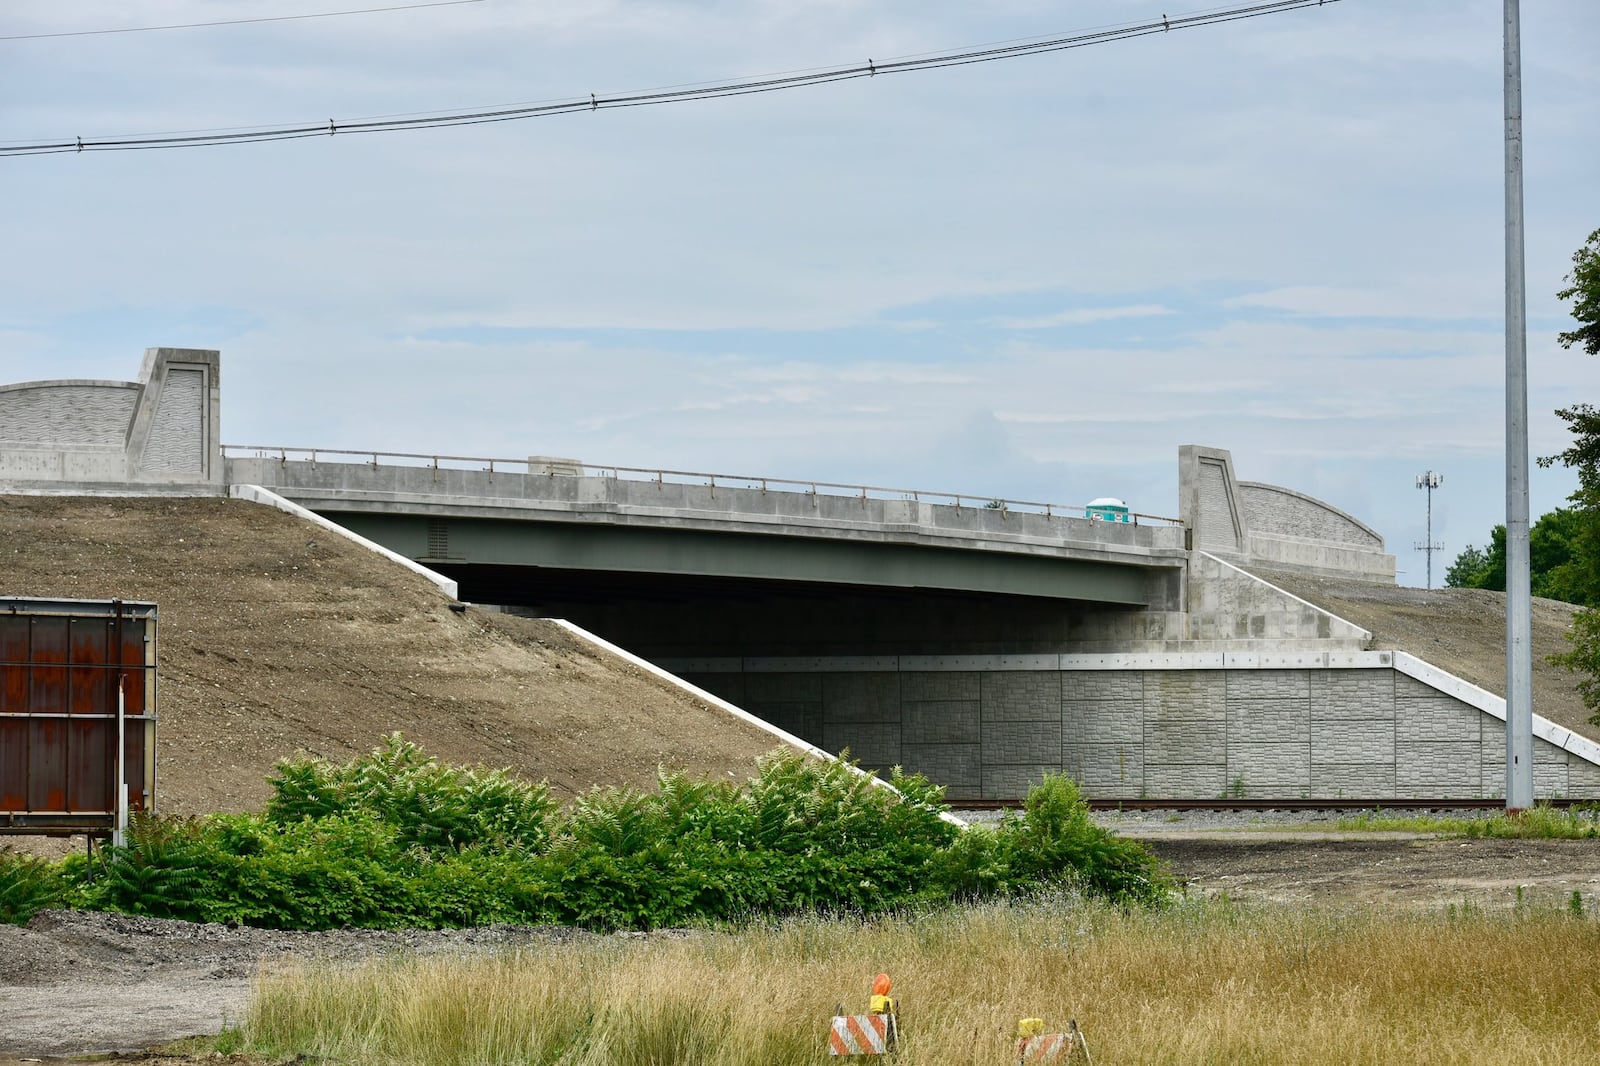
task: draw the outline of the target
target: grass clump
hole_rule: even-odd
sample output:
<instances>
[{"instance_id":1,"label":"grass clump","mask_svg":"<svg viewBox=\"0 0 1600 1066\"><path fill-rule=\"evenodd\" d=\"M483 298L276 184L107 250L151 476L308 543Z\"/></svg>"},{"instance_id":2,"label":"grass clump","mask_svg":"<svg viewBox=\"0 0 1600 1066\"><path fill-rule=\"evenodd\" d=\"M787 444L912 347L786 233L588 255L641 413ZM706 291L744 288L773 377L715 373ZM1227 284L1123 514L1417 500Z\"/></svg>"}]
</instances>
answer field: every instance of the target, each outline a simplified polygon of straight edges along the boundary
<instances>
[{"instance_id":1,"label":"grass clump","mask_svg":"<svg viewBox=\"0 0 1600 1066\"><path fill-rule=\"evenodd\" d=\"M821 1066L834 1004L861 1011L873 973L890 972L901 1007L900 1063L1015 1063L1011 1034L1019 1017L1042 1016L1052 1028L1076 1017L1100 1062L1297 1064L1498 1064L1507 1060L1559 1063L1600 1061L1600 999L1600 984L1571 976L1592 971L1600 924L1574 922L1557 907L1512 915L1303 910L1188 901L1166 909L1129 909L1059 891L1026 900L1006 900L869 920L800 916L685 936L626 942L592 937L488 959L382 960L350 970L318 965L264 978L241 1033L246 1047L262 1053L309 1056L353 1063L531 1063L570 1066Z\"/></svg>"},{"instance_id":2,"label":"grass clump","mask_svg":"<svg viewBox=\"0 0 1600 1066\"><path fill-rule=\"evenodd\" d=\"M1414 832L1448 837L1526 839L1586 839L1600 837L1600 805L1580 804L1564 809L1541 803L1517 814L1489 812L1467 817L1445 817L1434 815L1391 815L1378 810L1366 811L1339 819L1336 825L1339 830Z\"/></svg>"},{"instance_id":3,"label":"grass clump","mask_svg":"<svg viewBox=\"0 0 1600 1066\"><path fill-rule=\"evenodd\" d=\"M1124 905L1159 905L1172 896L1170 875L1144 847L1095 826L1072 780L1050 775L1030 792L1024 809L991 828L963 828L947 819L942 789L919 776L892 771L889 789L846 764L779 752L767 757L744 786L663 772L654 791L597 788L561 810L544 789L497 772L451 768L395 734L374 752L342 764L307 758L281 762L270 780L274 795L263 813L184 820L137 818L122 847L108 848L67 887L78 905L154 916L275 928L450 927L505 923L639 929L811 912L862 915L1067 886Z\"/></svg>"}]
</instances>

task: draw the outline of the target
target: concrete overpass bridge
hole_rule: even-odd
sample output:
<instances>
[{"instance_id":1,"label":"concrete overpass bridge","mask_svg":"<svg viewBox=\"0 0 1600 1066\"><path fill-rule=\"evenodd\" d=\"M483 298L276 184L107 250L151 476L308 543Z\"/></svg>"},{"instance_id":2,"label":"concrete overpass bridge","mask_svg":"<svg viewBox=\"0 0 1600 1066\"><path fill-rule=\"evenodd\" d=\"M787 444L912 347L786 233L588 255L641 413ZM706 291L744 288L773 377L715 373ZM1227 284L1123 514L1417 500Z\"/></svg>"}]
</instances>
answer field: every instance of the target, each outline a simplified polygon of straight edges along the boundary
<instances>
[{"instance_id":1,"label":"concrete overpass bridge","mask_svg":"<svg viewBox=\"0 0 1600 1066\"><path fill-rule=\"evenodd\" d=\"M1226 450L1181 446L1177 517L1097 522L1079 508L904 490L613 467L549 458L485 459L220 446L217 352L150 349L139 382L38 382L0 388L0 491L277 494L458 581L464 600L570 619L804 738L878 768L901 764L947 786L952 799L1018 799L1043 772L1071 773L1095 799L1434 799L1495 797L1504 782L1504 701L1402 652L1370 648L1370 634L1249 572L1283 570L1393 583L1394 561L1373 529L1334 507L1288 488L1237 480ZM1535 782L1538 795L1600 796L1600 744L1536 718Z\"/></svg>"},{"instance_id":2,"label":"concrete overpass bridge","mask_svg":"<svg viewBox=\"0 0 1600 1066\"><path fill-rule=\"evenodd\" d=\"M573 619L646 656L1014 651L1081 641L1141 640L1182 618L1190 532L1178 519L1132 514L1126 522L1092 519L1079 507L943 493L717 474L586 465L574 460L513 460L229 447L225 466L229 483L261 485L458 581L464 599Z\"/></svg>"}]
</instances>

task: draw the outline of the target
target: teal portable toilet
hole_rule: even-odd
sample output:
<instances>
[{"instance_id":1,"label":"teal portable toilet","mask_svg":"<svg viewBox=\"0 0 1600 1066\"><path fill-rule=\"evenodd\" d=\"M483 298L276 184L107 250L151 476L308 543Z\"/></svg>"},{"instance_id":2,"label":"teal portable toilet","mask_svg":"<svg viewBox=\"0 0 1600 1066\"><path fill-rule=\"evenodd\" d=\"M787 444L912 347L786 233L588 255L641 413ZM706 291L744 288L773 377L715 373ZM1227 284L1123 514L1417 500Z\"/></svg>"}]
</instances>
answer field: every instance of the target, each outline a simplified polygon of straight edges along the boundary
<instances>
[{"instance_id":1,"label":"teal portable toilet","mask_svg":"<svg viewBox=\"0 0 1600 1066\"><path fill-rule=\"evenodd\" d=\"M1093 499L1085 508L1086 517L1095 520L1123 523L1130 523L1132 520L1129 509L1125 502L1119 499L1107 497Z\"/></svg>"}]
</instances>

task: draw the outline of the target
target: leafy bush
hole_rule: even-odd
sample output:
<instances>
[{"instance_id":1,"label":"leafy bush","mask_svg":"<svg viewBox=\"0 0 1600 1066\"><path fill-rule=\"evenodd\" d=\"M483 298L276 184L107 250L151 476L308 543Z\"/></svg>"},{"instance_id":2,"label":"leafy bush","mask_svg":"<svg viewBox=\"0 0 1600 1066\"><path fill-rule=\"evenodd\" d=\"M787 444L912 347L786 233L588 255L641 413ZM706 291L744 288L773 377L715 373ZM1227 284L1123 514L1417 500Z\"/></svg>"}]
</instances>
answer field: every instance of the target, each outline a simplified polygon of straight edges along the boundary
<instances>
[{"instance_id":1,"label":"leafy bush","mask_svg":"<svg viewBox=\"0 0 1600 1066\"><path fill-rule=\"evenodd\" d=\"M1093 823L1076 784L1065 775L1046 774L1042 782L1029 790L1022 816L1005 819L1001 825L1002 846L1009 863L1011 880L1037 884L1068 882L1095 896L1102 896L1119 903L1156 904L1170 895L1171 877L1159 860L1138 842L1121 838Z\"/></svg>"},{"instance_id":2,"label":"leafy bush","mask_svg":"<svg viewBox=\"0 0 1600 1066\"><path fill-rule=\"evenodd\" d=\"M83 894L86 905L149 915L280 928L460 926L497 922L570 924L598 928L645 928L798 913L869 914L954 900L978 899L1062 884L1123 903L1158 903L1169 894L1166 873L1143 848L1096 827L1071 780L1050 776L1030 793L1024 813L1004 819L998 827L961 829L946 818L942 788L894 770L887 788L840 762L820 762L789 752L770 754L745 786L662 772L656 790L594 789L560 812L544 787L524 784L506 774L446 766L395 734L379 750L341 765L311 758L281 762L272 778L273 798L261 815L220 815L198 820L135 819L125 846L105 849Z\"/></svg>"},{"instance_id":3,"label":"leafy bush","mask_svg":"<svg viewBox=\"0 0 1600 1066\"><path fill-rule=\"evenodd\" d=\"M0 849L0 923L23 925L39 910L64 905L72 895L72 884L60 866L40 858L16 853L8 849Z\"/></svg>"},{"instance_id":4,"label":"leafy bush","mask_svg":"<svg viewBox=\"0 0 1600 1066\"><path fill-rule=\"evenodd\" d=\"M490 771L444 765L396 732L387 737L383 746L341 765L310 757L281 760L268 780L273 790L265 816L279 825L338 814L365 814L394 827L402 847L418 846L428 849L476 846L536 850L547 840L546 820L555 808L546 786L519 781L502 770Z\"/></svg>"}]
</instances>

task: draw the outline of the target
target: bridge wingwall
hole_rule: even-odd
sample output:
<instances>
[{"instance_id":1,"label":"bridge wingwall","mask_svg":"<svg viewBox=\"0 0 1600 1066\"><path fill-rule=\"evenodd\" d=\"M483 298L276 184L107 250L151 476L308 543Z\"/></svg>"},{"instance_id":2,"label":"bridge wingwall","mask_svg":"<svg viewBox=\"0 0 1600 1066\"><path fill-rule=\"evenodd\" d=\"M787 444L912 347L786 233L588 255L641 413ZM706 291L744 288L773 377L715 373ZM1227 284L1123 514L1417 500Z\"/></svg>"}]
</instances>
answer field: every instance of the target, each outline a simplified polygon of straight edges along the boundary
<instances>
[{"instance_id":1,"label":"bridge wingwall","mask_svg":"<svg viewBox=\"0 0 1600 1066\"><path fill-rule=\"evenodd\" d=\"M154 348L146 350L139 381L57 380L0 386L0 491L19 493L219 495L224 491L224 472L219 433L220 409L219 352L209 350Z\"/></svg>"},{"instance_id":2,"label":"bridge wingwall","mask_svg":"<svg viewBox=\"0 0 1600 1066\"><path fill-rule=\"evenodd\" d=\"M1180 448L1180 515L1193 534L1193 547L1243 565L1387 583L1395 582L1395 557L1385 553L1382 537L1365 524L1329 504L1288 488L1236 480L1229 451L1187 444Z\"/></svg>"}]
</instances>

